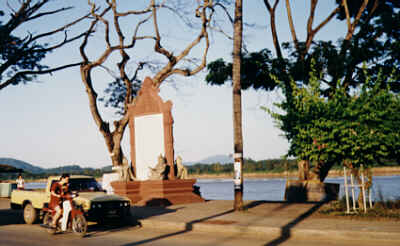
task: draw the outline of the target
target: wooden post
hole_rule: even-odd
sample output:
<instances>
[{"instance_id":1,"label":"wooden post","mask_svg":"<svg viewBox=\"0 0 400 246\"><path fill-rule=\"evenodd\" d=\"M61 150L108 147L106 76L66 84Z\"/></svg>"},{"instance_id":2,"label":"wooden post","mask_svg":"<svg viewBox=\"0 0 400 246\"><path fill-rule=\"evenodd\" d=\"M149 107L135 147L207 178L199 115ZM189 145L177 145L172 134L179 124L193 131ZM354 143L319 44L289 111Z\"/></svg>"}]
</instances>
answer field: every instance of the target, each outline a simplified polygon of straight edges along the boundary
<instances>
[{"instance_id":1,"label":"wooden post","mask_svg":"<svg viewBox=\"0 0 400 246\"><path fill-rule=\"evenodd\" d=\"M233 65L232 69L233 89L233 119L234 141L234 162L235 167L239 173L239 177L234 178L240 178L234 186L234 211L243 210L243 145L242 122L242 116L241 89L241 61L242 39L243 24L242 23L242 0L236 0L235 5L234 35L233 54Z\"/></svg>"}]
</instances>

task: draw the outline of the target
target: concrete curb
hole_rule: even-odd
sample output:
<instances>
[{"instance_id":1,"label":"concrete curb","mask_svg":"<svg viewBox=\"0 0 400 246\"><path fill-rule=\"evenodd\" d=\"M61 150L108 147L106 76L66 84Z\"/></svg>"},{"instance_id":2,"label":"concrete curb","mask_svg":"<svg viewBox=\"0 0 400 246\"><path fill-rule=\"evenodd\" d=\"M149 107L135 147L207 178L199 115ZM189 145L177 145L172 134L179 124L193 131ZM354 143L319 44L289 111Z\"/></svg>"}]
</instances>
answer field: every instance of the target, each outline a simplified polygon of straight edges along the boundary
<instances>
[{"instance_id":1,"label":"concrete curb","mask_svg":"<svg viewBox=\"0 0 400 246\"><path fill-rule=\"evenodd\" d=\"M167 221L152 219L144 219L139 221L144 228L168 230L176 230L184 232L187 231L205 232L235 234L240 234L241 236L258 237L271 239L272 238L286 238L290 237L292 238L322 240L330 239L345 240L355 240L359 239L380 242L385 242L400 243L400 232L369 231L353 230L349 231L345 230L319 230L315 229L293 228L287 231L279 227L258 226L228 225L209 224L200 222L196 223L176 222Z\"/></svg>"}]
</instances>

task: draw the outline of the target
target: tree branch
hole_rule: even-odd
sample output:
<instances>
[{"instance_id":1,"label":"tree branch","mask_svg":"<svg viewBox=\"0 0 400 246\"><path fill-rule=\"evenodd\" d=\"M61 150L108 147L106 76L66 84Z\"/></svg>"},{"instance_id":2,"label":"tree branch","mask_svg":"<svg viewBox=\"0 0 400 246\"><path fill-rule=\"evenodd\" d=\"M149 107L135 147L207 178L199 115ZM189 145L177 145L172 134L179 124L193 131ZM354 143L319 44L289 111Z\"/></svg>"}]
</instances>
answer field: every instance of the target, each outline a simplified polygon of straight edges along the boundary
<instances>
[{"instance_id":1,"label":"tree branch","mask_svg":"<svg viewBox=\"0 0 400 246\"><path fill-rule=\"evenodd\" d=\"M186 76L191 76L199 72L206 66L207 56L209 48L209 39L207 30L208 24L212 17L212 10L208 19L207 16L207 7L203 7L201 11L202 28L197 38L190 43L177 57L173 56L169 57L170 53L166 50L159 50L159 52L165 55L169 60L168 64L159 72L155 75L153 80L155 84L159 87L164 80L168 77L173 74L180 74ZM198 44L199 44L204 37L205 41L205 46L202 58L202 62L196 68L192 69L186 69L174 68L175 65L180 62L183 58L187 56L192 49ZM160 34L157 34L158 39ZM156 25L156 20L154 24ZM157 29L158 30L157 26L155 26Z\"/></svg>"},{"instance_id":2,"label":"tree branch","mask_svg":"<svg viewBox=\"0 0 400 246\"><path fill-rule=\"evenodd\" d=\"M71 67L78 66L82 64L80 61L79 63L77 63L69 64L45 70L35 71L22 71L17 73L12 77L3 83L0 84L0 90L6 87L16 81L17 79L26 75L46 74L49 74L53 72L65 69Z\"/></svg>"},{"instance_id":3,"label":"tree branch","mask_svg":"<svg viewBox=\"0 0 400 246\"><path fill-rule=\"evenodd\" d=\"M277 57L281 59L283 58L277 32L276 25L275 16L275 12L279 2L279 0L275 0L275 1L272 8L271 7L268 0L264 0L264 3L268 10L270 14L270 20L271 32L276 53L277 53Z\"/></svg>"},{"instance_id":4,"label":"tree branch","mask_svg":"<svg viewBox=\"0 0 400 246\"><path fill-rule=\"evenodd\" d=\"M65 11L71 9L73 9L73 7L63 7L65 8L61 8L53 11L43 12L38 14L34 16L32 16L25 21L30 21L34 19L35 19L48 15L50 15Z\"/></svg>"},{"instance_id":5,"label":"tree branch","mask_svg":"<svg viewBox=\"0 0 400 246\"><path fill-rule=\"evenodd\" d=\"M290 4L289 0L286 0L286 7L288 19L292 37L294 43L297 51L300 51L300 49L296 33L294 26L293 19L292 17Z\"/></svg>"}]
</instances>

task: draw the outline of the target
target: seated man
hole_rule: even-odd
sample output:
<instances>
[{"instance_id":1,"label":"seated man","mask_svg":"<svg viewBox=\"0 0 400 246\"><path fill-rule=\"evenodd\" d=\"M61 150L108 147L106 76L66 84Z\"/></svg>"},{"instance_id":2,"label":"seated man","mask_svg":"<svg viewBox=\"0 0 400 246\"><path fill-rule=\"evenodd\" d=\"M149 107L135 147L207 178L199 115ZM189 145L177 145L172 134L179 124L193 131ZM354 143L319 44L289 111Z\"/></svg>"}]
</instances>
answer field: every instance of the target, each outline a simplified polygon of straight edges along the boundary
<instances>
[{"instance_id":1,"label":"seated man","mask_svg":"<svg viewBox=\"0 0 400 246\"><path fill-rule=\"evenodd\" d=\"M50 190L51 194L50 199L50 208L55 209L56 213L53 218L52 225L55 228L62 213L63 212L62 207L63 186L66 182L67 184L69 180L69 174L63 174L60 179L60 181L56 182L53 183Z\"/></svg>"},{"instance_id":2,"label":"seated man","mask_svg":"<svg viewBox=\"0 0 400 246\"><path fill-rule=\"evenodd\" d=\"M72 209L72 195L69 188L69 175L67 174L66 173L67 177L66 176L65 181L62 185L62 207L63 213L61 227L62 231L66 231L67 229L67 225L69 214Z\"/></svg>"}]
</instances>

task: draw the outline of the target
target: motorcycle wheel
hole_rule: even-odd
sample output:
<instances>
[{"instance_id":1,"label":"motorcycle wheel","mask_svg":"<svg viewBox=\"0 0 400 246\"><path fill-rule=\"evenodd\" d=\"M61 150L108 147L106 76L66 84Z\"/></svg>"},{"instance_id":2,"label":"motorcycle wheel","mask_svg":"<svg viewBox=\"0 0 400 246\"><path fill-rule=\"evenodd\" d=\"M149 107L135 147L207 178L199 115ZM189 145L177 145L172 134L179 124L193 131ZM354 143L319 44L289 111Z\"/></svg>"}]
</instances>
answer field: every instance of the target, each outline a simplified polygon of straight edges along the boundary
<instances>
[{"instance_id":1,"label":"motorcycle wheel","mask_svg":"<svg viewBox=\"0 0 400 246\"><path fill-rule=\"evenodd\" d=\"M77 214L72 220L72 229L74 233L78 234L83 237L86 235L87 229L87 222L84 216L80 214Z\"/></svg>"},{"instance_id":2,"label":"motorcycle wheel","mask_svg":"<svg viewBox=\"0 0 400 246\"><path fill-rule=\"evenodd\" d=\"M56 233L56 229L54 228L50 228L51 224L52 224L52 215L50 213L46 213L43 219L43 224L47 225L48 226L50 227L45 230L50 234L52 234L52 235Z\"/></svg>"}]
</instances>

